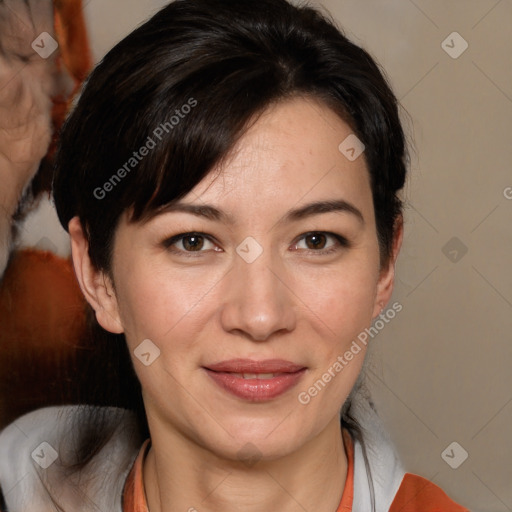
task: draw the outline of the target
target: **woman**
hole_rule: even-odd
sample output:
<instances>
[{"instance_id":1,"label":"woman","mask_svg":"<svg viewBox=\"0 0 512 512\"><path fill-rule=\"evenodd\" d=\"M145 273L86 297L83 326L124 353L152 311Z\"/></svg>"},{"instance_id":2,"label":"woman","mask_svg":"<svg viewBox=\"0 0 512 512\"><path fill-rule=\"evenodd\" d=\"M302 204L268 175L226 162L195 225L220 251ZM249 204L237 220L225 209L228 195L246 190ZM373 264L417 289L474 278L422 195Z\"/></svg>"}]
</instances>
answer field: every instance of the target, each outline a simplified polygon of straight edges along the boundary
<instances>
[{"instance_id":1,"label":"woman","mask_svg":"<svg viewBox=\"0 0 512 512\"><path fill-rule=\"evenodd\" d=\"M54 183L55 202L61 223L69 230L77 279L105 335L98 350L110 350L121 343L129 351L103 358L109 385L121 382L119 397L107 403L133 409L135 414L112 408L70 408L36 411L2 433L0 447L20 447L20 429L33 462L15 470L18 476L35 468L34 484L9 481L7 510L37 510L50 500L64 510L111 510L165 512L178 510L381 511L464 511L433 484L403 471L385 440L367 446L370 435L358 425L355 399L367 344L355 341L387 305L393 289L394 267L403 237L400 197L406 174L405 144L394 95L370 55L350 42L327 20L311 8L297 8L282 0L182 0L169 5L113 48L92 74L62 133ZM8 477L0 472L2 488Z\"/></svg>"}]
</instances>

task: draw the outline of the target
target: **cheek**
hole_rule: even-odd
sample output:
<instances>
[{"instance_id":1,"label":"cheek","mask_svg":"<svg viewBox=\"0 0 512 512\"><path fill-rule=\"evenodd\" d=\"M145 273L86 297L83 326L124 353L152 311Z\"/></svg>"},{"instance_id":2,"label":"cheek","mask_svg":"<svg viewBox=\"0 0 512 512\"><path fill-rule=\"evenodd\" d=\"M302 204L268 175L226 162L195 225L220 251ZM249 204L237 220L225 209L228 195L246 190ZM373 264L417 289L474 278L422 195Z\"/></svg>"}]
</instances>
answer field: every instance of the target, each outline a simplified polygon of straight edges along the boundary
<instances>
[{"instance_id":1,"label":"cheek","mask_svg":"<svg viewBox=\"0 0 512 512\"><path fill-rule=\"evenodd\" d=\"M298 399L301 404L312 404L317 412L319 422L326 421L328 417L338 411L349 394L357 379L364 362L367 346L364 336L364 331L371 323L376 290L377 276L374 266L355 262L317 276L315 292L309 294L309 310L304 313L311 324L312 337L314 344L309 343L306 350L310 353L311 375L307 382L301 387ZM307 284L313 280L304 278L302 294L306 294Z\"/></svg>"},{"instance_id":2,"label":"cheek","mask_svg":"<svg viewBox=\"0 0 512 512\"><path fill-rule=\"evenodd\" d=\"M195 330L199 331L199 318L210 305L209 292L217 279L212 271L207 278L189 272L147 267L143 262L126 265L116 277L119 312L129 345L135 345L147 337L159 345L172 338L174 347L178 348L181 340L189 346L194 340Z\"/></svg>"},{"instance_id":3,"label":"cheek","mask_svg":"<svg viewBox=\"0 0 512 512\"><path fill-rule=\"evenodd\" d=\"M318 321L324 323L326 328L331 332L331 337L337 340L344 339L348 336L356 334L371 323L378 281L378 267L376 262L354 257L344 263L330 269L324 269L313 274L305 272L297 278L297 294L308 308L318 317Z\"/></svg>"}]
</instances>

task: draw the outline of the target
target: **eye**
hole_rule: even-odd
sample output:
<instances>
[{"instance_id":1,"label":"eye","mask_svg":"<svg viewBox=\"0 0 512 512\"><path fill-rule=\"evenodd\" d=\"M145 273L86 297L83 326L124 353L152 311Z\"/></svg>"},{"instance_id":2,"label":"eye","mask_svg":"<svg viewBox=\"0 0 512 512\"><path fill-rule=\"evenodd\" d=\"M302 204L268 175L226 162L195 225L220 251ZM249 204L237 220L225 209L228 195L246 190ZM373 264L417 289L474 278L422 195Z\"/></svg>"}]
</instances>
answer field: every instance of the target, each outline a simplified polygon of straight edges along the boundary
<instances>
[{"instance_id":1,"label":"eye","mask_svg":"<svg viewBox=\"0 0 512 512\"><path fill-rule=\"evenodd\" d=\"M205 252L212 249L217 250L216 246L208 236L202 233L194 232L189 233L183 233L166 239L162 244L165 247L172 252L179 253L188 256L194 256L186 253L198 253Z\"/></svg>"},{"instance_id":2,"label":"eye","mask_svg":"<svg viewBox=\"0 0 512 512\"><path fill-rule=\"evenodd\" d=\"M326 254L335 252L344 247L349 247L349 241L344 237L335 233L321 232L310 232L302 235L300 238L298 243L294 244L294 249L306 250L308 252L318 254Z\"/></svg>"},{"instance_id":3,"label":"eye","mask_svg":"<svg viewBox=\"0 0 512 512\"><path fill-rule=\"evenodd\" d=\"M166 249L181 256L191 257L198 256L212 250L218 252L223 252L213 241L210 236L199 232L191 232L187 233L182 233L165 239L162 244ZM338 251L342 248L348 248L350 245L346 238L338 234L326 232L309 232L302 235L292 248L294 250L299 249L317 255L329 254Z\"/></svg>"}]
</instances>

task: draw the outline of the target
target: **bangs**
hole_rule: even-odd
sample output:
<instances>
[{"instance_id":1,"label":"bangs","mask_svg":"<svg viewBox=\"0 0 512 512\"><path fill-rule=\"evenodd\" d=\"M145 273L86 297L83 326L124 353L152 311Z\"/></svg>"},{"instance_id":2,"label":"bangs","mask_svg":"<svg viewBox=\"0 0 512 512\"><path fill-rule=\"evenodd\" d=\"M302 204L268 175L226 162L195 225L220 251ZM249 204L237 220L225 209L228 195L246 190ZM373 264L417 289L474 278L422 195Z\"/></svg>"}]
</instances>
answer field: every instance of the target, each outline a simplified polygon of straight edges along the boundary
<instances>
[{"instance_id":1,"label":"bangs","mask_svg":"<svg viewBox=\"0 0 512 512\"><path fill-rule=\"evenodd\" d=\"M123 212L130 212L132 222L149 220L163 207L185 196L213 169L225 160L252 121L272 104L294 96L307 96L323 102L349 124L366 148L365 157L370 174L379 231L386 254L397 209L395 192L403 186L406 172L403 133L398 117L396 100L377 66L366 52L346 39L341 32L319 13L306 7L299 9L281 0L260 0L257 10L250 0L175 0L116 45L92 72L74 109L62 129L57 155L53 190L59 219L66 230L72 216L79 217L91 247L91 261L101 268L108 268L115 229Z\"/></svg>"},{"instance_id":2,"label":"bangs","mask_svg":"<svg viewBox=\"0 0 512 512\"><path fill-rule=\"evenodd\" d=\"M108 63L104 62L92 74L78 106L67 122L68 128L78 119L82 120L79 137L85 139L85 132L97 132L94 146L81 148L82 157L95 172L84 172L82 176L82 192L76 196L94 197L97 201L87 213L88 218L104 218L105 210L112 208L132 211L131 221L135 222L149 220L162 207L183 197L217 165L227 156L253 120L271 104L294 94L288 83L288 71L282 67L265 64L241 48L238 56L227 56L221 48L218 55L210 53L208 59L178 60L168 54L163 58L156 49L127 62L123 68L124 78L115 80L103 69ZM142 81L140 77L140 61L155 62L151 75ZM95 112L84 123L84 112L88 104L95 104ZM64 131L62 146L69 148ZM90 201L86 200L78 207L86 209ZM230 101L226 104L226 90L230 91Z\"/></svg>"}]
</instances>

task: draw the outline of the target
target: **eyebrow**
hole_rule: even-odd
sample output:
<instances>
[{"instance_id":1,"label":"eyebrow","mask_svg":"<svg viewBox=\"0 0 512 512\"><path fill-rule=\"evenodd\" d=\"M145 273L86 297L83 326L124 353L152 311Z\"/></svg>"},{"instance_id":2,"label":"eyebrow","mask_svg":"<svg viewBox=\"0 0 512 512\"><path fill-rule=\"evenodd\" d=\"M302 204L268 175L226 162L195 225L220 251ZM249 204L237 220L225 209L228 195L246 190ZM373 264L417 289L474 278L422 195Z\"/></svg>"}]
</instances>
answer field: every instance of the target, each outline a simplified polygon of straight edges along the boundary
<instances>
[{"instance_id":1,"label":"eyebrow","mask_svg":"<svg viewBox=\"0 0 512 512\"><path fill-rule=\"evenodd\" d=\"M288 211L278 222L279 224L296 221L315 215L334 212L352 214L364 225L365 221L363 215L360 210L350 203L342 199L334 200L316 201ZM178 202L167 204L158 211L157 215L174 212L182 212L209 219L209 220L222 222L228 224L234 224L234 221L230 215L223 211L213 206L205 204L200 205Z\"/></svg>"}]
</instances>

